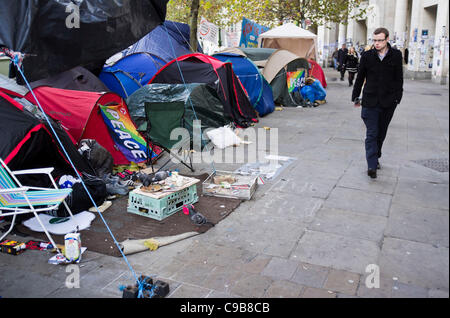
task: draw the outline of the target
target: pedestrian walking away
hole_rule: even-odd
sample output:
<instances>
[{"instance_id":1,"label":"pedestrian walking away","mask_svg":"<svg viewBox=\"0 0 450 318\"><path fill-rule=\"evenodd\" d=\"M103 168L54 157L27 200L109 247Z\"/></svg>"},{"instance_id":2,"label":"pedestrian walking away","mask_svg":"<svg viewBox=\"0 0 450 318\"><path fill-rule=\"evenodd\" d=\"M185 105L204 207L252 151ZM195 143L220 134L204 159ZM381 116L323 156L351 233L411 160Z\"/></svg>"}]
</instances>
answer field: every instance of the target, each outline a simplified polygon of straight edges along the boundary
<instances>
[{"instance_id":1,"label":"pedestrian walking away","mask_svg":"<svg viewBox=\"0 0 450 318\"><path fill-rule=\"evenodd\" d=\"M356 74L358 70L359 60L358 56L354 47L350 47L345 62L345 69L348 73L348 76L349 86L353 86L354 79Z\"/></svg>"},{"instance_id":2,"label":"pedestrian walking away","mask_svg":"<svg viewBox=\"0 0 450 318\"><path fill-rule=\"evenodd\" d=\"M336 48L332 55L333 68L336 70L338 69L338 49Z\"/></svg>"},{"instance_id":3,"label":"pedestrian walking away","mask_svg":"<svg viewBox=\"0 0 450 318\"><path fill-rule=\"evenodd\" d=\"M352 101L355 107L361 107L361 116L365 124L366 128L365 150L368 167L367 173L372 178L377 178L377 171L380 167L379 160L382 154L382 147L391 121L397 106L401 101L403 94L403 74L402 55L400 51L391 47L389 43L389 31L385 28L379 28L374 31L373 38L374 48L364 52L361 58L359 68L352 95ZM364 85L362 101L359 96Z\"/></svg>"},{"instance_id":4,"label":"pedestrian walking away","mask_svg":"<svg viewBox=\"0 0 450 318\"><path fill-rule=\"evenodd\" d=\"M341 76L339 80L344 81L345 69L344 65L345 63L346 56L348 52L348 50L346 46L346 44L343 44L341 48L341 49L338 50L338 71L339 71Z\"/></svg>"}]
</instances>

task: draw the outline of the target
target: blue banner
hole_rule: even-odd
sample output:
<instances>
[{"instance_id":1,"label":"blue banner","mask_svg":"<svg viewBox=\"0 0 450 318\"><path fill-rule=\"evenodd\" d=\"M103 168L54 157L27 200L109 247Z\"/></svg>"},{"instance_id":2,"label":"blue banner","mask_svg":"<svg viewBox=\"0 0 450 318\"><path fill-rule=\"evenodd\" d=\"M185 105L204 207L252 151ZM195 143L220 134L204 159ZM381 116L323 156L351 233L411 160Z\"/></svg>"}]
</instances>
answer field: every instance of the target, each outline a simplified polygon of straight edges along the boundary
<instances>
[{"instance_id":1,"label":"blue banner","mask_svg":"<svg viewBox=\"0 0 450 318\"><path fill-rule=\"evenodd\" d=\"M269 28L258 24L253 22L252 21L245 18L243 18L242 25L242 29L241 38L239 46L242 47L256 48L258 45L258 36L263 33L269 31Z\"/></svg>"}]
</instances>

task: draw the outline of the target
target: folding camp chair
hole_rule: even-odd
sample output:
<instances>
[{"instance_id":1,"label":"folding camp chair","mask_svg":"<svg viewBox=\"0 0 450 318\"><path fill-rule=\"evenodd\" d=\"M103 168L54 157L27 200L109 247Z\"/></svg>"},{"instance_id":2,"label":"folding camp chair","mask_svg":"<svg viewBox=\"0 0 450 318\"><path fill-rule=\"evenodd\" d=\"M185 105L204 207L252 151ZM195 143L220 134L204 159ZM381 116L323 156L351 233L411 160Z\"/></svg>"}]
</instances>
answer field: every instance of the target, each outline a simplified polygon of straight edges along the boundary
<instances>
[{"instance_id":1,"label":"folding camp chair","mask_svg":"<svg viewBox=\"0 0 450 318\"><path fill-rule=\"evenodd\" d=\"M183 127L183 119L185 110L185 106L184 102L167 103L161 102L156 103L150 102L145 102L145 109L147 125L146 134L148 142L147 147L147 153L150 154L151 152L149 145L151 143L158 146L178 160L193 172L192 155L190 144L191 139L189 134L182 136L176 140L170 138L171 134L174 129ZM158 169L160 170L170 162L172 158L170 158ZM153 161L150 159L153 173L154 172ZM181 151L183 158L181 158L179 154ZM187 159L189 159L189 163L186 163ZM177 145L177 149L173 147ZM149 154L148 158L152 158Z\"/></svg>"},{"instance_id":2,"label":"folding camp chair","mask_svg":"<svg viewBox=\"0 0 450 318\"><path fill-rule=\"evenodd\" d=\"M58 189L58 188L51 174L54 168L48 168L24 170L12 172L0 157L0 217L5 216L13 216L10 227L0 238L0 241L10 233L15 223L16 216L22 214L33 213L52 244L55 248L57 246L39 217L37 212L44 212L53 210L59 207L62 202L72 218L74 217L64 199L71 193L72 189ZM26 187L22 185L15 176L28 174L46 174L50 179L55 188Z\"/></svg>"}]
</instances>

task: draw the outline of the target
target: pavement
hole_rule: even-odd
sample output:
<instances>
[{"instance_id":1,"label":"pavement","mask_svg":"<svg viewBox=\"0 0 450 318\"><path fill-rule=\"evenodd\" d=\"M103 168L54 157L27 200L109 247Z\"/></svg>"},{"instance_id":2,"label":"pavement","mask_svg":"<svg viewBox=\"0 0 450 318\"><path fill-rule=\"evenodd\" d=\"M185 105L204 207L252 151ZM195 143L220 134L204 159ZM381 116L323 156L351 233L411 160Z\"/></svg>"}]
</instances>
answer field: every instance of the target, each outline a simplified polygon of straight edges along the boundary
<instances>
[{"instance_id":1,"label":"pavement","mask_svg":"<svg viewBox=\"0 0 450 318\"><path fill-rule=\"evenodd\" d=\"M316 108L285 108L262 118L256 128L271 127L265 132L278 133L278 155L296 158L277 177L259 186L252 199L244 202L229 216L207 232L157 249L128 256L126 260L86 251L79 265L68 267L48 264L49 252L28 251L18 256L0 254L0 296L4 298L121 297L120 286L134 284L132 271L168 282L170 286L169 298L337 298L393 298L397 297L436 298L449 298L449 92L447 87L425 81L406 80L404 97L395 114L386 140L378 178L374 181L367 176L364 149L365 128L360 117L360 111L350 103L351 89L346 82L339 81L337 71L326 70L329 85L327 103ZM215 164L216 170L232 170L244 163ZM211 172L211 164L196 164L197 173ZM12 234L11 239L24 239Z\"/></svg>"}]
</instances>

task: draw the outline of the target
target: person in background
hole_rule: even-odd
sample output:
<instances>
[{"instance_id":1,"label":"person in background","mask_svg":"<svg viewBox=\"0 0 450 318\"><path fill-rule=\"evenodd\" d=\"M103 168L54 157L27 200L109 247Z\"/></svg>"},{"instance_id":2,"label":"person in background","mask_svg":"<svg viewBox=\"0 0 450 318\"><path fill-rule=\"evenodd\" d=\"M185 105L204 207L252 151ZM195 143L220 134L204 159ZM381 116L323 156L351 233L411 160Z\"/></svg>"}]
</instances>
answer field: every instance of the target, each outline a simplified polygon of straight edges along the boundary
<instances>
[{"instance_id":1,"label":"person in background","mask_svg":"<svg viewBox=\"0 0 450 318\"><path fill-rule=\"evenodd\" d=\"M320 105L325 103L326 92L321 83L321 82L313 77L307 77L305 80L305 86L302 87L300 91L302 96L307 103L307 107L316 107Z\"/></svg>"},{"instance_id":2,"label":"person in background","mask_svg":"<svg viewBox=\"0 0 450 318\"><path fill-rule=\"evenodd\" d=\"M381 168L379 161L382 154L382 148L389 126L397 106L401 101L403 94L403 67L402 54L399 50L392 48L389 42L389 31L385 28L377 28L374 32L373 36L374 48L363 53L360 63L351 99L355 107L362 107L361 116L366 127L366 137L365 142L366 158L368 166L368 175L372 178L377 178L377 169ZM359 98L362 88L364 84L362 100Z\"/></svg>"},{"instance_id":3,"label":"person in background","mask_svg":"<svg viewBox=\"0 0 450 318\"><path fill-rule=\"evenodd\" d=\"M338 68L338 49L335 49L335 50L332 55L333 66L336 71Z\"/></svg>"},{"instance_id":4,"label":"person in background","mask_svg":"<svg viewBox=\"0 0 450 318\"><path fill-rule=\"evenodd\" d=\"M374 46L369 44L365 46L364 51L365 52L370 50L374 48Z\"/></svg>"},{"instance_id":5,"label":"person in background","mask_svg":"<svg viewBox=\"0 0 450 318\"><path fill-rule=\"evenodd\" d=\"M359 57L361 57L361 56L365 50L365 47L361 45L359 48L358 53L359 53Z\"/></svg>"},{"instance_id":6,"label":"person in background","mask_svg":"<svg viewBox=\"0 0 450 318\"><path fill-rule=\"evenodd\" d=\"M347 72L348 70L348 75L349 87L353 86L353 80L354 82L355 75L358 71L359 61L359 59L355 50L354 47L350 47L349 51L346 57L345 64L345 68Z\"/></svg>"},{"instance_id":7,"label":"person in background","mask_svg":"<svg viewBox=\"0 0 450 318\"><path fill-rule=\"evenodd\" d=\"M345 59L348 52L348 50L346 46L346 44L343 44L341 48L338 52L338 71L339 71L341 76L340 80L344 82L345 68L343 67L345 63Z\"/></svg>"}]
</instances>

